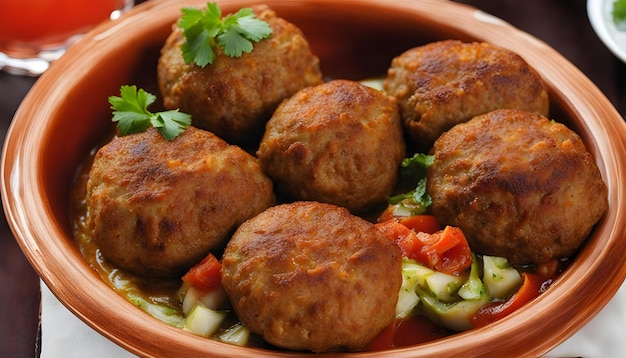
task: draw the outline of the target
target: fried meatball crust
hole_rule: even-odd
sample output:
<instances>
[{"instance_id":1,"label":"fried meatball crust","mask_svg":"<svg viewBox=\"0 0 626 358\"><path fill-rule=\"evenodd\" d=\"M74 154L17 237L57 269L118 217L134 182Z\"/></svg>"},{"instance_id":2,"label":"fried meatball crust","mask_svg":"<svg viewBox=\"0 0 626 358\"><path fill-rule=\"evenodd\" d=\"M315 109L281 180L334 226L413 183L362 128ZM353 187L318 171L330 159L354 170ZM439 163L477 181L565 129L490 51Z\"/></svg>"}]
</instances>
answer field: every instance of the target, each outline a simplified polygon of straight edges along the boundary
<instances>
[{"instance_id":1,"label":"fried meatball crust","mask_svg":"<svg viewBox=\"0 0 626 358\"><path fill-rule=\"evenodd\" d=\"M522 57L511 51L485 43L466 43L456 40L445 40L413 48L394 58L383 85L384 90L398 99L403 123L406 131L418 148L428 150L439 136L456 124L467 121L473 117L497 109L519 109L548 116L549 102L546 87L538 74Z\"/></svg>"},{"instance_id":2,"label":"fried meatball crust","mask_svg":"<svg viewBox=\"0 0 626 358\"><path fill-rule=\"evenodd\" d=\"M398 177L398 167L405 155L405 145L396 100L379 91L353 81L335 80L324 84L304 89L282 103L268 122L257 155L262 168L276 183L278 192L286 193L289 198L297 200L309 200L329 203L345 207L355 213L362 213L385 201L392 192Z\"/></svg>"},{"instance_id":3,"label":"fried meatball crust","mask_svg":"<svg viewBox=\"0 0 626 358\"><path fill-rule=\"evenodd\" d=\"M427 190L433 199L432 212L442 223L460 227L464 232L473 251L477 253L505 257L513 264L541 263L551 259L569 257L574 254L608 207L607 188L591 155L578 135L562 124L551 121L540 115L518 110L496 110L454 127L439 138L433 148L434 162L428 170Z\"/></svg>"},{"instance_id":4,"label":"fried meatball crust","mask_svg":"<svg viewBox=\"0 0 626 358\"><path fill-rule=\"evenodd\" d=\"M227 245L222 261L222 283L240 320L252 331L260 335L269 343L281 348L319 352L348 350L353 351L361 350L393 320L401 282L401 253L398 246L386 237L371 223L351 214L344 208L317 202L296 202L272 207L241 225Z\"/></svg>"},{"instance_id":5,"label":"fried meatball crust","mask_svg":"<svg viewBox=\"0 0 626 358\"><path fill-rule=\"evenodd\" d=\"M94 240L107 260L122 268L139 275L150 277L178 277L214 249L221 249L239 224L275 203L272 182L261 170L255 158L238 147L230 145L209 132L189 127L181 135L168 142L154 128L142 133L115 138L97 152L90 172L87 186L88 224Z\"/></svg>"},{"instance_id":6,"label":"fried meatball crust","mask_svg":"<svg viewBox=\"0 0 626 358\"><path fill-rule=\"evenodd\" d=\"M168 109L178 109L192 115L194 126L211 131L232 144L246 145L257 144L263 132L264 125L280 102L305 87L322 83L322 76L318 58L313 54L305 37L299 28L279 17L266 6L253 7L256 17L269 23L273 32L270 37L254 44L254 50L237 58L227 57L220 48L216 50L216 57L213 63L202 68L194 64L186 64L183 58L181 49L184 39L181 29L176 25L162 48L157 70L159 88L163 97L164 107Z\"/></svg>"}]
</instances>

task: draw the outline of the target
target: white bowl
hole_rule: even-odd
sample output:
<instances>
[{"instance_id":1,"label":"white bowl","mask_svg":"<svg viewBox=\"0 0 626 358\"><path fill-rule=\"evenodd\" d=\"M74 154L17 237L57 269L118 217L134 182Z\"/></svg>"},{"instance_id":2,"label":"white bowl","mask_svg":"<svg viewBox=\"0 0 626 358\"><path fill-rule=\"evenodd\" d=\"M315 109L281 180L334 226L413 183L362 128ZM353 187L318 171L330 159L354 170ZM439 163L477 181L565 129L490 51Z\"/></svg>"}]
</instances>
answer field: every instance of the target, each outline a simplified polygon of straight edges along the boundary
<instances>
[{"instance_id":1,"label":"white bowl","mask_svg":"<svg viewBox=\"0 0 626 358\"><path fill-rule=\"evenodd\" d=\"M614 22L612 15L613 4L615 0L587 0L587 13L592 27L600 39L611 52L625 63L626 63L626 21L623 29L620 30Z\"/></svg>"}]
</instances>

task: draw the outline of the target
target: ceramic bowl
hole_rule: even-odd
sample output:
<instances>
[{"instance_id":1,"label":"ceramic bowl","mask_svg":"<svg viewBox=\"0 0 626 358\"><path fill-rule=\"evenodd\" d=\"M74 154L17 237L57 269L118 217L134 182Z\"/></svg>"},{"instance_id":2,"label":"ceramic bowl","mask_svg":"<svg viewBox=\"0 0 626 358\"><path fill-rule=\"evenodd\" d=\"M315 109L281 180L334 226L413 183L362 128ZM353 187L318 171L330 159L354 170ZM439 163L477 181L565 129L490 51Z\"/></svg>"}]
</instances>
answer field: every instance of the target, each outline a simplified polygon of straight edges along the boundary
<instances>
[{"instance_id":1,"label":"ceramic bowl","mask_svg":"<svg viewBox=\"0 0 626 358\"><path fill-rule=\"evenodd\" d=\"M596 227L571 265L547 292L506 318L493 324L428 343L394 350L398 356L442 357L463 355L526 356L542 355L572 335L595 316L615 294L626 274L626 168L626 126L618 113L597 87L561 55L544 43L498 19L468 6L437 0L301 0L265 0L279 15L298 25L309 39L314 52L320 57L323 72L329 77L359 79L383 75L393 57L407 49L427 42L446 39L479 40L508 48L520 54L541 74L549 89L553 118L566 124L582 137L598 166L609 190L609 210ZM118 94L121 84L136 84L156 94L155 73L159 50L184 6L205 6L205 0L152 0L138 6L118 20L98 27L74 46L39 79L17 112L7 137L2 160L2 197L7 218L22 249L32 265L59 300L88 325L129 351L142 356L274 356L288 353L237 347L198 337L161 323L133 306L107 286L86 263L73 240L69 213L70 189L77 169L88 153L110 133L113 127L107 96ZM220 2L224 13L252 5L255 1L225 0ZM383 353L351 353L356 357L389 354Z\"/></svg>"}]
</instances>

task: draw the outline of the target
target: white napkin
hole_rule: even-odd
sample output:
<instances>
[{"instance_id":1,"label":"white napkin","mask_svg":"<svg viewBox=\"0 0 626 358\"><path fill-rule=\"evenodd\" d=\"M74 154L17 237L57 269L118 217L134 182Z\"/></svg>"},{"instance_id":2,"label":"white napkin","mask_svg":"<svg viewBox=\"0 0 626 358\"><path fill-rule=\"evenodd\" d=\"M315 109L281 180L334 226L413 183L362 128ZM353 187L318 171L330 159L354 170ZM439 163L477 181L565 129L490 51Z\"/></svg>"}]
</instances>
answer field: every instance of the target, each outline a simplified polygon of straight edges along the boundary
<instances>
[{"instance_id":1,"label":"white napkin","mask_svg":"<svg viewBox=\"0 0 626 358\"><path fill-rule=\"evenodd\" d=\"M70 312L66 307L61 304L44 283L40 280L41 294L41 358L109 358L113 357L117 358L136 357L98 333Z\"/></svg>"},{"instance_id":2,"label":"white napkin","mask_svg":"<svg viewBox=\"0 0 626 358\"><path fill-rule=\"evenodd\" d=\"M136 357L105 338L85 324L64 307L49 290L42 281L41 286L41 327L42 333L41 346L41 358L112 358ZM598 358L615 357L622 357L626 355L626 283L624 283L616 295L596 317L572 337L551 351L545 358L568 357Z\"/></svg>"},{"instance_id":3,"label":"white napkin","mask_svg":"<svg viewBox=\"0 0 626 358\"><path fill-rule=\"evenodd\" d=\"M622 357L626 357L626 282L624 282L621 287L611 301L586 325L569 339L551 351L546 357L576 357L591 358Z\"/></svg>"}]
</instances>

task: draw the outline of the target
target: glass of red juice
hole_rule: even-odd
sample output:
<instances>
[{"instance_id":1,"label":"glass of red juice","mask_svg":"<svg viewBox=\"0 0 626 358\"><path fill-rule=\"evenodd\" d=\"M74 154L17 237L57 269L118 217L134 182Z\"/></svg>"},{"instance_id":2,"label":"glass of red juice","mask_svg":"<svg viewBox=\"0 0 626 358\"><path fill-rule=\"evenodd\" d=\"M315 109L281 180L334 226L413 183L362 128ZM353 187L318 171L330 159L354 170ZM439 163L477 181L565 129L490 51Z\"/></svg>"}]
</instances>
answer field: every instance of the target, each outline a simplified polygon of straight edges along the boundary
<instances>
[{"instance_id":1,"label":"glass of red juice","mask_svg":"<svg viewBox=\"0 0 626 358\"><path fill-rule=\"evenodd\" d=\"M74 42L83 34L102 22L111 19L115 19L133 6L135 0L0 0L0 67L9 73L37 76L45 71L50 63L60 57L70 45Z\"/></svg>"}]
</instances>

